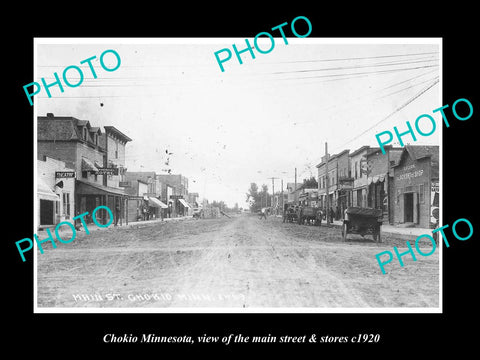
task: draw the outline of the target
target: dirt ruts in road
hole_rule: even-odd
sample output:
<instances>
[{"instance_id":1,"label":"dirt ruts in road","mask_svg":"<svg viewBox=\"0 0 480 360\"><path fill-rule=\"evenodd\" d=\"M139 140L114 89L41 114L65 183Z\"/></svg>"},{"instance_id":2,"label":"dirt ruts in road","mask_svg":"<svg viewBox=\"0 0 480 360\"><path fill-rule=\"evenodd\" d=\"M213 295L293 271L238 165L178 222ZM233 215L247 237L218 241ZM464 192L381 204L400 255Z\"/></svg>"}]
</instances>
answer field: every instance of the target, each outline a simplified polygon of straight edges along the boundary
<instances>
[{"instance_id":1,"label":"dirt ruts in road","mask_svg":"<svg viewBox=\"0 0 480 360\"><path fill-rule=\"evenodd\" d=\"M383 249L382 245L361 238L343 243L338 229L283 223L278 218L270 217L265 221L253 216L244 215L231 218L196 220L154 224L137 229L113 228L109 231L96 232L79 238L75 243L47 251L38 257L38 306L94 307L217 308L261 309L266 308L304 308L425 307L438 306L438 256L433 255L416 262L405 259L405 268L393 267L387 276L379 271L374 255Z\"/></svg>"}]
</instances>

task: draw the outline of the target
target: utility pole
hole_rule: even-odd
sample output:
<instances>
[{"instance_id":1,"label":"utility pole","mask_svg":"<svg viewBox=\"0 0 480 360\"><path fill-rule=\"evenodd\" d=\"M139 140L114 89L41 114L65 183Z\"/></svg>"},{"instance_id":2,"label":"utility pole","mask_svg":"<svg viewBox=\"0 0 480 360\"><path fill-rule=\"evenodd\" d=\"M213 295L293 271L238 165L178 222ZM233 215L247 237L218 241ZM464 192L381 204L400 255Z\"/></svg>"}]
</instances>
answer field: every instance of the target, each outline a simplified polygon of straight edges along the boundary
<instances>
[{"instance_id":1,"label":"utility pole","mask_svg":"<svg viewBox=\"0 0 480 360\"><path fill-rule=\"evenodd\" d=\"M283 185L283 179L281 179L281 195L282 203L281 212L283 217L283 212L285 207L284 204L284 200Z\"/></svg>"},{"instance_id":2,"label":"utility pole","mask_svg":"<svg viewBox=\"0 0 480 360\"><path fill-rule=\"evenodd\" d=\"M329 201L329 183L328 164L329 157L328 154L328 146L326 141L325 146L325 151L326 163L325 167L326 177L326 217L327 226L330 222L330 213L329 208L330 210Z\"/></svg>"},{"instance_id":3,"label":"utility pole","mask_svg":"<svg viewBox=\"0 0 480 360\"><path fill-rule=\"evenodd\" d=\"M296 200L295 195L296 197L297 183L297 168L295 168L295 181L294 196L294 203L296 206Z\"/></svg>"},{"instance_id":4,"label":"utility pole","mask_svg":"<svg viewBox=\"0 0 480 360\"><path fill-rule=\"evenodd\" d=\"M271 178L267 178L272 180L272 194L271 203L270 203L272 210L272 214L273 212L273 210L274 206L273 206L275 194L274 187L274 179L278 179L280 178L272 177Z\"/></svg>"}]
</instances>

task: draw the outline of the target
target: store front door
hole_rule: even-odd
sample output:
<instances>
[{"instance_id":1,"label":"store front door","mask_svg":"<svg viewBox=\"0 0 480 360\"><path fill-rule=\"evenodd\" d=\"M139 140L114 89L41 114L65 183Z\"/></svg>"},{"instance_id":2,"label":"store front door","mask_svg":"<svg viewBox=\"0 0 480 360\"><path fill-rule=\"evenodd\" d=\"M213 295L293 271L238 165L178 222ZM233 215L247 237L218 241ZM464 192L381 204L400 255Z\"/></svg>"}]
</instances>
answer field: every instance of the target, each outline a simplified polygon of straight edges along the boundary
<instances>
[{"instance_id":1,"label":"store front door","mask_svg":"<svg viewBox=\"0 0 480 360\"><path fill-rule=\"evenodd\" d=\"M413 193L405 193L404 196L405 196L404 201L404 222L413 222Z\"/></svg>"},{"instance_id":2,"label":"store front door","mask_svg":"<svg viewBox=\"0 0 480 360\"><path fill-rule=\"evenodd\" d=\"M417 224L419 223L419 213L418 206L419 208L418 199L418 193L414 192L404 193L404 222L411 222Z\"/></svg>"}]
</instances>

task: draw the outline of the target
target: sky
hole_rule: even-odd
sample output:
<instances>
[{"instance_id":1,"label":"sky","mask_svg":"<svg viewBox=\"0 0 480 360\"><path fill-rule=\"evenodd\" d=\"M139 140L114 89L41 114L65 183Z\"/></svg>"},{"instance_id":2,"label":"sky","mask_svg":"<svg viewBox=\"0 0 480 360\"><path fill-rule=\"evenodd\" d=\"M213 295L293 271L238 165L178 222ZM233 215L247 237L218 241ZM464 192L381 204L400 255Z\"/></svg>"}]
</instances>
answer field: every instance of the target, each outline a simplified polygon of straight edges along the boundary
<instances>
[{"instance_id":1,"label":"sky","mask_svg":"<svg viewBox=\"0 0 480 360\"><path fill-rule=\"evenodd\" d=\"M66 66L75 65L82 69L84 80L77 88L64 86L63 94L56 86L51 88L52 98L48 97L44 89L34 98L36 116L43 116L50 112L58 116L69 116L90 121L92 126L114 126L133 140L126 145L126 168L131 171L154 171L162 175L166 170L189 177L189 192L199 192L201 198L226 202L230 206L246 207L246 195L251 183L267 184L270 193L274 176L275 191L293 181L296 167L298 181L316 175L316 167L325 153L325 142L331 155L348 148L352 152L364 145L378 146L375 134L388 130L393 132L393 126L406 130L406 120L413 124L420 114L430 114L437 122L437 130L433 135L426 137L417 136L416 142L406 135L403 142L421 145L440 145L442 126L440 114L431 112L441 106L441 48L439 39L352 39L288 38L288 45L276 37L274 49L268 55L255 52L256 58L252 59L248 52L242 54L243 65L238 63L231 44L244 49L245 38L169 39L73 39L36 39L35 81L54 82L54 71L61 77ZM108 72L102 69L99 60L101 54L108 49L116 50L122 60L118 70ZM223 64L225 71L221 71L213 53L227 47L233 52L231 59ZM96 55L92 63L98 78L94 79L88 66L79 62ZM116 60L112 53L106 53L104 59L107 68L115 66ZM79 81L74 69L66 73L69 82ZM426 122L420 125L426 133L432 126ZM260 48L267 49L271 43L258 42Z\"/></svg>"}]
</instances>

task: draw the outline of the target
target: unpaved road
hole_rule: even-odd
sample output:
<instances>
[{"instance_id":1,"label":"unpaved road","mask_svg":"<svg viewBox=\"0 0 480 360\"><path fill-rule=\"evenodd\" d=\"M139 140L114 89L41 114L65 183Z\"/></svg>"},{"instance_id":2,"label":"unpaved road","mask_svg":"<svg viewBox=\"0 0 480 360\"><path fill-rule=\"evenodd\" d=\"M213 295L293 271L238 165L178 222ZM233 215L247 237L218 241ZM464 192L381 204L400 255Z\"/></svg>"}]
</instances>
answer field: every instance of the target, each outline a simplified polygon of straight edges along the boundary
<instances>
[{"instance_id":1,"label":"unpaved road","mask_svg":"<svg viewBox=\"0 0 480 360\"><path fill-rule=\"evenodd\" d=\"M438 250L429 257L418 256L415 263L409 255L404 257L405 266L401 268L396 259L386 266L387 274L383 276L374 255L394 247L405 248L405 241L413 239L387 234L383 234L384 242L376 245L371 239L353 235L347 243L341 242L340 229L283 223L279 218L270 217L265 221L253 216L243 215L232 218L195 220L191 219L178 222L163 222L130 228L108 228L81 234L70 244L59 244L56 249L48 248L43 255L37 254L38 307L71 307L122 308L143 307L154 308L201 307L214 308L223 307L252 309L275 308L341 308L439 307L439 277Z\"/></svg>"}]
</instances>

